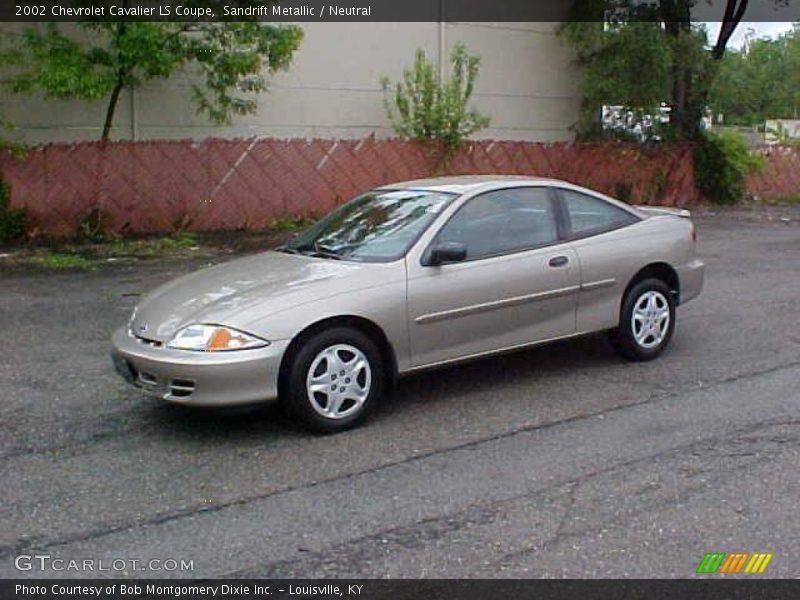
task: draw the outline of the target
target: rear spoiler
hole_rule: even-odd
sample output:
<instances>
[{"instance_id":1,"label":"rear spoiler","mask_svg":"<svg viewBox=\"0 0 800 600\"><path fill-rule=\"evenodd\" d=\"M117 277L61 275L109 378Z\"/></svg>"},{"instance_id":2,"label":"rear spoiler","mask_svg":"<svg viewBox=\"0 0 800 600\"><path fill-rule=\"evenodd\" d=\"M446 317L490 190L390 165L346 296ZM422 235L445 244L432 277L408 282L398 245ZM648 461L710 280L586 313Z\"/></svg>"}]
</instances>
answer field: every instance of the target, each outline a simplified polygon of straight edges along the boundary
<instances>
[{"instance_id":1,"label":"rear spoiler","mask_svg":"<svg viewBox=\"0 0 800 600\"><path fill-rule=\"evenodd\" d=\"M661 214L666 214L686 218L690 218L691 214L689 210L669 207L658 207L635 205L634 208L647 214L651 214L654 216Z\"/></svg>"}]
</instances>

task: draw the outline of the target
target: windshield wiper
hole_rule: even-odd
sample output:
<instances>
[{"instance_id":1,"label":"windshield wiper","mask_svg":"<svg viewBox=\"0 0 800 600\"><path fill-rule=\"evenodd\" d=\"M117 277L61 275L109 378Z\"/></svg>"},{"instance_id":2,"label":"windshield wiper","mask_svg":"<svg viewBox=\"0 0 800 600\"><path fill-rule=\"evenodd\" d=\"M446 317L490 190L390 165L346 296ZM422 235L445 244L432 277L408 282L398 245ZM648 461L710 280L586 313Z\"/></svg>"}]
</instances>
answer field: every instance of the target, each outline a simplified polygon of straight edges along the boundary
<instances>
[{"instance_id":1,"label":"windshield wiper","mask_svg":"<svg viewBox=\"0 0 800 600\"><path fill-rule=\"evenodd\" d=\"M331 248L322 246L317 242L313 242L313 243L301 245L293 248L286 245L280 248L281 251L294 254L301 254L311 256L336 260L341 260L343 257Z\"/></svg>"},{"instance_id":2,"label":"windshield wiper","mask_svg":"<svg viewBox=\"0 0 800 600\"><path fill-rule=\"evenodd\" d=\"M336 260L341 260L343 257L331 249L320 246L315 243L314 246L314 251L310 255L315 257L328 258Z\"/></svg>"}]
</instances>

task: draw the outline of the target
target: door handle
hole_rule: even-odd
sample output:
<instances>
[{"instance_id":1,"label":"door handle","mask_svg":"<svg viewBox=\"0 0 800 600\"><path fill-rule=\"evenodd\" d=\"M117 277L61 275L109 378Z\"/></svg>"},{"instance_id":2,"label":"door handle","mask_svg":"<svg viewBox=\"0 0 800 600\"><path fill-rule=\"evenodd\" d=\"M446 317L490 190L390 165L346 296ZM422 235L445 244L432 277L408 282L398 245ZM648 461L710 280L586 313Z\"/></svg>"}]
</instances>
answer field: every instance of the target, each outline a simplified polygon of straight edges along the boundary
<instances>
[{"instance_id":1,"label":"door handle","mask_svg":"<svg viewBox=\"0 0 800 600\"><path fill-rule=\"evenodd\" d=\"M550 258L548 263L550 267L562 267L568 264L569 260L567 256L560 255L562 256L557 256Z\"/></svg>"}]
</instances>

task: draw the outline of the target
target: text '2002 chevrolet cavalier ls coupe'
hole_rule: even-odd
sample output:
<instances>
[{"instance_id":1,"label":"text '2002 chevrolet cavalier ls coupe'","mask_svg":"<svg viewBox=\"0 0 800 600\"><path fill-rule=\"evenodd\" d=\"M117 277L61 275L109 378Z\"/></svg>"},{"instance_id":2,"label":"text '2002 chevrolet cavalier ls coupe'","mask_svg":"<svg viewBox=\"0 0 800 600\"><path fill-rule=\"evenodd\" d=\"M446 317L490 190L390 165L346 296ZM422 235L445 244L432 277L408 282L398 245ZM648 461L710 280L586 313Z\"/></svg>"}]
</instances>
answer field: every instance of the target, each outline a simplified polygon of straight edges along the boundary
<instances>
[{"instance_id":1,"label":"text '2002 chevrolet cavalier ls coupe'","mask_svg":"<svg viewBox=\"0 0 800 600\"><path fill-rule=\"evenodd\" d=\"M421 180L385 186L366 193L336 209L282 247L188 274L155 290L138 304L129 322L112 336L114 366L128 381L163 399L186 405L220 407L280 399L290 413L308 427L320 431L339 431L359 422L398 375L608 329L618 352L631 361L655 359L667 346L675 328L676 307L698 296L703 284L704 264L695 257L695 231L687 211L634 207L583 188L556 180L484 176Z\"/></svg>"}]
</instances>

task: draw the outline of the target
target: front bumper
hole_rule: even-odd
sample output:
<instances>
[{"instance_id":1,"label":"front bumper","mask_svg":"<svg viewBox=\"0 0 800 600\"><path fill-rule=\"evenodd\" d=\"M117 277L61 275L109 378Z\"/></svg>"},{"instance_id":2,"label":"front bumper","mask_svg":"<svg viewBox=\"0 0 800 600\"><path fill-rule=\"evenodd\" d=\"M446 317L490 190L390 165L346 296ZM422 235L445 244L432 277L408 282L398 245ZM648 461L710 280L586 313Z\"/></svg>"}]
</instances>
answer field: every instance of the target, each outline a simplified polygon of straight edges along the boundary
<instances>
[{"instance_id":1,"label":"front bumper","mask_svg":"<svg viewBox=\"0 0 800 600\"><path fill-rule=\"evenodd\" d=\"M278 377L281 361L290 340L274 341L264 348L220 352L199 352L170 349L164 346L154 347L131 335L126 329L122 328L113 335L111 358L116 371L127 381L140 388L148 394L173 402L192 406L217 407L249 404L276 399L278 395Z\"/></svg>"},{"instance_id":2,"label":"front bumper","mask_svg":"<svg viewBox=\"0 0 800 600\"><path fill-rule=\"evenodd\" d=\"M703 288L704 280L705 264L701 261L697 259L677 269L680 287L680 304L682 305L698 296Z\"/></svg>"}]
</instances>

